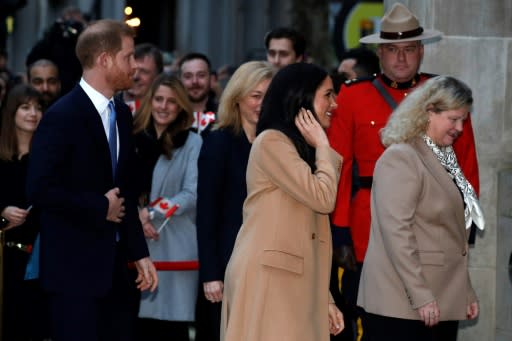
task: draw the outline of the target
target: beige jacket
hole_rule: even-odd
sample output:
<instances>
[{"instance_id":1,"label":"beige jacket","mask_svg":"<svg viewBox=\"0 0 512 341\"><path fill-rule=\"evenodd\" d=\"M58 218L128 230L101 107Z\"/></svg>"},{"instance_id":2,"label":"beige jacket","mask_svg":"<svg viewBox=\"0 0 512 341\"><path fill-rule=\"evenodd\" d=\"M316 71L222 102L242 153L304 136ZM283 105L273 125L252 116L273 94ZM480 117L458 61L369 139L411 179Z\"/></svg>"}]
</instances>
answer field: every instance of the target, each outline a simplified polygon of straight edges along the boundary
<instances>
[{"instance_id":1,"label":"beige jacket","mask_svg":"<svg viewBox=\"0 0 512 341\"><path fill-rule=\"evenodd\" d=\"M226 271L221 330L221 341L329 341L328 321L329 285L330 267L332 250L328 214L333 210L336 198L337 183L341 167L341 157L329 147L316 149L316 173L312 173L310 168L300 157L291 141L283 133L268 129L257 137L252 147L248 165L247 176L248 196L244 204L244 220Z\"/></svg>"},{"instance_id":2,"label":"beige jacket","mask_svg":"<svg viewBox=\"0 0 512 341\"><path fill-rule=\"evenodd\" d=\"M371 210L371 225L370 240L363 267L358 296L358 304L368 312L385 316L409 319L421 319L416 309L436 299L439 306L442 320L459 320L466 319L466 310L468 303L476 301L476 296L471 284L468 271L468 247L465 227L462 196L449 174L441 165L428 146L419 138L408 144L397 144L389 146L376 164L372 189Z\"/></svg>"}]
</instances>

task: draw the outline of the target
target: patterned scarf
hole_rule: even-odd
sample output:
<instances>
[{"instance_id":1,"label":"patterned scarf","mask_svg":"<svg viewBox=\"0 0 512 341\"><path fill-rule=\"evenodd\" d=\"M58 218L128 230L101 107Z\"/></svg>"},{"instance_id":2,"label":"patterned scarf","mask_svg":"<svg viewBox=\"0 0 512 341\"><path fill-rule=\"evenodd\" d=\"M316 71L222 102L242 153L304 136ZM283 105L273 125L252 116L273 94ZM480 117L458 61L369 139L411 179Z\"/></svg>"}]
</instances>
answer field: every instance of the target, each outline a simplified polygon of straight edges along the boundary
<instances>
[{"instance_id":1,"label":"patterned scarf","mask_svg":"<svg viewBox=\"0 0 512 341\"><path fill-rule=\"evenodd\" d=\"M464 208L466 228L470 228L473 222L481 230L483 230L485 226L485 222L481 208L475 192L472 186L465 177L458 164L457 159L452 146L442 147L437 146L430 137L423 135L423 139L429 148L430 147L436 157L441 164L449 173L462 193L465 204L465 210Z\"/></svg>"}]
</instances>

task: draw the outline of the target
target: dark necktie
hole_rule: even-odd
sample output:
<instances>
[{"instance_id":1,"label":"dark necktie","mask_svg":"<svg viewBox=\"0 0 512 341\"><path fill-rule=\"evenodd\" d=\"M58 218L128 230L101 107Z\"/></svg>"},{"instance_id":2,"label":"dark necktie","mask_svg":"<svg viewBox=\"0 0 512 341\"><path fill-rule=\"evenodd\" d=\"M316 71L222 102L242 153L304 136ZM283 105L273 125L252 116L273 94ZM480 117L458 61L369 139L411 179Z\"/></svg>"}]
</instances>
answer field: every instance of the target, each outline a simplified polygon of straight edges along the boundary
<instances>
[{"instance_id":1,"label":"dark necktie","mask_svg":"<svg viewBox=\"0 0 512 341\"><path fill-rule=\"evenodd\" d=\"M112 169L113 178L115 178L117 163L117 141L116 118L116 113L113 101L109 101L108 107L110 111L109 116L109 135L108 140L110 153L111 157Z\"/></svg>"}]
</instances>

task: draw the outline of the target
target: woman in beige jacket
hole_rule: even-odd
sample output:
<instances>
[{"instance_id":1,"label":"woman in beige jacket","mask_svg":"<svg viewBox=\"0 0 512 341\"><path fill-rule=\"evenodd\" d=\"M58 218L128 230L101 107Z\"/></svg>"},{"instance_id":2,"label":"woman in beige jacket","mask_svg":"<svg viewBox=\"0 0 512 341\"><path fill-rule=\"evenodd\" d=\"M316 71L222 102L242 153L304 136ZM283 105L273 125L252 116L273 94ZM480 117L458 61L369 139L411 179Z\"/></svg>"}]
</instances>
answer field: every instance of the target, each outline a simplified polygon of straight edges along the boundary
<instances>
[{"instance_id":1,"label":"woman in beige jacket","mask_svg":"<svg viewBox=\"0 0 512 341\"><path fill-rule=\"evenodd\" d=\"M466 230L473 222L482 229L484 224L481 210L473 188L461 171L451 145L462 132L463 122L468 116L470 107L473 101L471 91L465 84L452 77L439 76L429 80L410 94L393 113L381 134L381 140L387 148L376 164L371 195L371 229L369 245L365 258L359 287L358 302L366 311L365 321L368 340L403 340L456 341L458 320L475 318L478 314L478 302L468 274L468 247Z\"/></svg>"},{"instance_id":2,"label":"woman in beige jacket","mask_svg":"<svg viewBox=\"0 0 512 341\"><path fill-rule=\"evenodd\" d=\"M330 123L331 110L336 107L331 79L325 71L315 65L299 63L288 66L279 71L272 81L265 97L255 139L250 154L247 173L247 183L248 195L244 205L242 226L226 271L221 330L221 340L228 341L313 341L327 341L330 333L337 334L343 329L343 316L334 304L328 290L332 247L328 217L335 204L337 183L342 162L341 158L330 146L324 130Z\"/></svg>"}]
</instances>

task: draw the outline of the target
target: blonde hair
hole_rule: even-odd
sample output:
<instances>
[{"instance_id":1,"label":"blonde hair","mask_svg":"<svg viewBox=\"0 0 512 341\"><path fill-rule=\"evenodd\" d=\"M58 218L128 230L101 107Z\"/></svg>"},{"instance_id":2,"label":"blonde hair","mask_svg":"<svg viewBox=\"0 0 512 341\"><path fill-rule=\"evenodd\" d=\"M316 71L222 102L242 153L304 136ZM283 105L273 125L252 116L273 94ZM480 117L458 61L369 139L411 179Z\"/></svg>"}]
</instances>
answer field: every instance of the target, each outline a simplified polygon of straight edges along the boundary
<instances>
[{"instance_id":1,"label":"blonde hair","mask_svg":"<svg viewBox=\"0 0 512 341\"><path fill-rule=\"evenodd\" d=\"M381 141L386 147L392 144L406 142L425 133L429 122L428 110L437 113L445 111L459 109L465 107L471 107L473 101L471 89L465 83L451 76L438 76L430 79L410 93L393 112L386 125L380 132Z\"/></svg>"},{"instance_id":2,"label":"blonde hair","mask_svg":"<svg viewBox=\"0 0 512 341\"><path fill-rule=\"evenodd\" d=\"M238 103L241 99L248 95L251 91L263 81L272 78L277 70L269 63L265 61L252 61L243 64L234 72L226 86L221 96L217 114L218 119L214 129L225 128L231 129L238 136L242 131L242 123L241 114Z\"/></svg>"}]
</instances>

